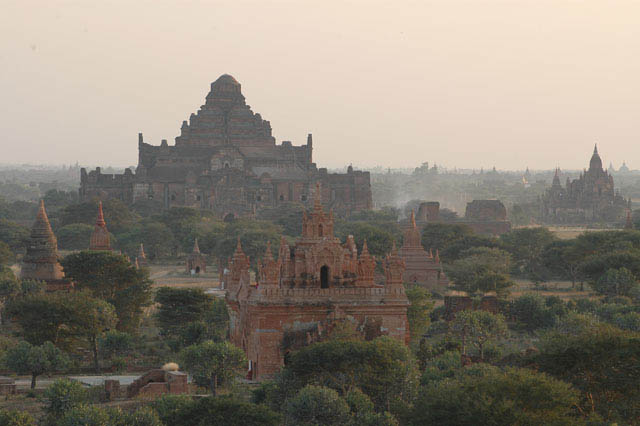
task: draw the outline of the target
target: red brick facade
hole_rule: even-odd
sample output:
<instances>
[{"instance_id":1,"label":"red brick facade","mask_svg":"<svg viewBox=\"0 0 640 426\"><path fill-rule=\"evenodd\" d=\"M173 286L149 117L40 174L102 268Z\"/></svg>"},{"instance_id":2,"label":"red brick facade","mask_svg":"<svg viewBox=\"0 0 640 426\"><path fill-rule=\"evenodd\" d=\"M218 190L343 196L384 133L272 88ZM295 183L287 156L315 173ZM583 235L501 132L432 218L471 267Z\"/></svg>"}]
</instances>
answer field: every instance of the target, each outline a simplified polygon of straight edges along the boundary
<instances>
[{"instance_id":1,"label":"red brick facade","mask_svg":"<svg viewBox=\"0 0 640 426\"><path fill-rule=\"evenodd\" d=\"M313 210L303 215L303 235L292 248L283 239L278 252L278 259L274 258L269 247L260 265L256 283L250 283L249 262L239 243L230 265L230 271L226 281L230 320L231 341L244 350L249 360L249 377L258 380L270 377L282 367L289 351L322 338L338 321L352 321L363 334L376 335L386 334L406 343L410 337L406 313L409 303L402 284L404 265L395 248L385 260L385 285L377 285L374 281L375 260L369 253L365 243L359 256L352 237L343 245L333 234L333 215L324 213L320 200L316 198Z\"/></svg>"}]
</instances>

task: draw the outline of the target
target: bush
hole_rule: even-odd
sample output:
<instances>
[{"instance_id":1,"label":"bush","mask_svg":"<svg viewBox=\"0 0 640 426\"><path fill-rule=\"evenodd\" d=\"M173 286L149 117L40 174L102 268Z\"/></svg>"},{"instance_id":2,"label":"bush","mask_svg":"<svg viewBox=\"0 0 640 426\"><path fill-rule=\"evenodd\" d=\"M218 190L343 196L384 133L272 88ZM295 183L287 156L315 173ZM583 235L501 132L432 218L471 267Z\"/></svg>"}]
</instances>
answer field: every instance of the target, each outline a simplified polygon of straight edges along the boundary
<instances>
[{"instance_id":1,"label":"bush","mask_svg":"<svg viewBox=\"0 0 640 426\"><path fill-rule=\"evenodd\" d=\"M349 421L350 415L349 406L346 401L341 398L335 390L320 386L308 385L299 391L295 397L289 400L284 410L287 424L298 425L344 425Z\"/></svg>"},{"instance_id":2,"label":"bush","mask_svg":"<svg viewBox=\"0 0 640 426\"><path fill-rule=\"evenodd\" d=\"M34 418L28 413L23 411L5 410L0 410L0 426L36 426L37 424Z\"/></svg>"},{"instance_id":3,"label":"bush","mask_svg":"<svg viewBox=\"0 0 640 426\"><path fill-rule=\"evenodd\" d=\"M47 402L45 409L48 414L54 418L58 418L73 409L80 406L87 401L87 393L85 388L78 382L67 379L58 379L51 384L45 391L44 395Z\"/></svg>"}]
</instances>

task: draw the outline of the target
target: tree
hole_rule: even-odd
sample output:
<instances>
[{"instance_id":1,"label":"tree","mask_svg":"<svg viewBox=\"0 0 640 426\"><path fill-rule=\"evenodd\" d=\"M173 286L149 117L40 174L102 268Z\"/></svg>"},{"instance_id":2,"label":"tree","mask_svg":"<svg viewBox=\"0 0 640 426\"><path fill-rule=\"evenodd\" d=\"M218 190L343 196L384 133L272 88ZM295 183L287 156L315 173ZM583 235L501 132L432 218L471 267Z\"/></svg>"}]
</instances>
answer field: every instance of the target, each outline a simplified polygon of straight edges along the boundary
<instances>
[{"instance_id":1,"label":"tree","mask_svg":"<svg viewBox=\"0 0 640 426\"><path fill-rule=\"evenodd\" d=\"M242 374L246 368L246 360L243 351L228 342L217 343L212 341L207 341L199 344L190 346L184 349L180 352L179 356L185 369L196 379L205 380L213 395L215 396L218 383L224 384L228 382L236 376Z\"/></svg>"},{"instance_id":2,"label":"tree","mask_svg":"<svg viewBox=\"0 0 640 426\"><path fill-rule=\"evenodd\" d=\"M155 301L158 305L157 312L157 318L158 324L163 334L171 334L183 327L188 323L203 320L207 311L211 310L213 305L213 297L205 293L202 289L196 288L180 288L162 287L157 290L155 297Z\"/></svg>"},{"instance_id":3,"label":"tree","mask_svg":"<svg viewBox=\"0 0 640 426\"><path fill-rule=\"evenodd\" d=\"M86 224L78 223L75 223L64 226L56 231L56 235L60 249L69 250L85 250L89 246L90 240L93 230L93 226Z\"/></svg>"},{"instance_id":4,"label":"tree","mask_svg":"<svg viewBox=\"0 0 640 426\"><path fill-rule=\"evenodd\" d=\"M597 281L610 269L617 269L624 268L630 271L636 278L640 276L640 249L629 249L627 250L615 250L608 252L593 254L587 256L583 261L580 268L585 277L591 285L597 285Z\"/></svg>"},{"instance_id":5,"label":"tree","mask_svg":"<svg viewBox=\"0 0 640 426\"><path fill-rule=\"evenodd\" d=\"M287 387L279 390L283 393L294 392L307 384L322 383L344 395L357 387L369 396L378 410L388 410L392 400L410 401L414 393L417 377L417 370L409 350L402 343L385 336L370 341L356 340L330 340L307 346L292 354L283 371L284 380L280 386Z\"/></svg>"},{"instance_id":6,"label":"tree","mask_svg":"<svg viewBox=\"0 0 640 426\"><path fill-rule=\"evenodd\" d=\"M324 387L312 385L307 385L298 392L295 397L289 400L284 410L287 424L304 425L344 425L348 423L350 419L350 411L349 406L345 400L341 398L335 390Z\"/></svg>"},{"instance_id":7,"label":"tree","mask_svg":"<svg viewBox=\"0 0 640 426\"><path fill-rule=\"evenodd\" d=\"M156 413L148 407L143 407L131 412L126 412L118 408L108 407L107 409L97 405L88 405L84 404L73 408L68 411L60 418L55 422L56 426L105 426L109 425L120 426L164 426Z\"/></svg>"},{"instance_id":8,"label":"tree","mask_svg":"<svg viewBox=\"0 0 640 426\"><path fill-rule=\"evenodd\" d=\"M123 201L116 199L109 199L102 202L103 206L104 217L110 230L116 234L124 231L132 226L137 217L131 212ZM93 225L96 219L98 208L98 200L95 199L90 201L66 206L61 212L60 219L60 224L62 227L76 223L83 223L89 225Z\"/></svg>"},{"instance_id":9,"label":"tree","mask_svg":"<svg viewBox=\"0 0 640 426\"><path fill-rule=\"evenodd\" d=\"M0 241L5 242L14 253L24 252L30 235L30 230L26 227L6 219L0 219Z\"/></svg>"},{"instance_id":10,"label":"tree","mask_svg":"<svg viewBox=\"0 0 640 426\"><path fill-rule=\"evenodd\" d=\"M407 310L407 317L409 322L410 330L412 338L412 342L416 341L419 342L430 323L430 318L429 314L433 307L433 303L429 293L425 288L418 286L414 286L407 289L406 292L407 298L409 299L410 305Z\"/></svg>"},{"instance_id":11,"label":"tree","mask_svg":"<svg viewBox=\"0 0 640 426\"><path fill-rule=\"evenodd\" d=\"M539 353L533 356L531 360L534 366L557 378L571 383L582 392L580 407L584 413L598 413L609 421L618 421L624 423L631 419L636 419L640 410L640 338L637 333L619 330L613 326L593 323L589 326L565 330L558 329L544 335L538 345Z\"/></svg>"},{"instance_id":12,"label":"tree","mask_svg":"<svg viewBox=\"0 0 640 426\"><path fill-rule=\"evenodd\" d=\"M580 267L585 255L579 251L575 240L556 240L546 246L542 254L542 264L553 274L559 278L571 279L573 285L582 277Z\"/></svg>"},{"instance_id":13,"label":"tree","mask_svg":"<svg viewBox=\"0 0 640 426\"><path fill-rule=\"evenodd\" d=\"M8 244L2 241L0 241L0 265L5 265L12 264L15 260L15 255L11 250L11 249Z\"/></svg>"},{"instance_id":14,"label":"tree","mask_svg":"<svg viewBox=\"0 0 640 426\"><path fill-rule=\"evenodd\" d=\"M59 349L54 346L51 342L47 342L40 346L34 346L23 340L16 346L7 350L4 357L4 364L11 370L19 374L30 374L32 378L31 385L32 390L36 387L36 380L39 375L64 369L69 363L69 359L67 355Z\"/></svg>"},{"instance_id":15,"label":"tree","mask_svg":"<svg viewBox=\"0 0 640 426\"><path fill-rule=\"evenodd\" d=\"M615 269L613 268L607 270L596 282L591 284L594 290L600 294L608 296L628 296L636 289L640 287L640 284L632 272L624 267Z\"/></svg>"},{"instance_id":16,"label":"tree","mask_svg":"<svg viewBox=\"0 0 640 426\"><path fill-rule=\"evenodd\" d=\"M355 241L362 245L363 241L366 239L370 253L375 256L383 256L390 252L394 241L397 236L391 231L398 226L394 224L391 226L387 225L379 226L364 222L342 221L336 222L335 235L342 240L346 240L349 235L353 235Z\"/></svg>"},{"instance_id":17,"label":"tree","mask_svg":"<svg viewBox=\"0 0 640 426\"><path fill-rule=\"evenodd\" d=\"M45 409L49 417L54 420L59 418L72 409L81 405L88 400L87 391L80 382L64 378L54 381L45 391L44 396L46 403Z\"/></svg>"},{"instance_id":18,"label":"tree","mask_svg":"<svg viewBox=\"0 0 640 426\"><path fill-rule=\"evenodd\" d=\"M70 327L74 317L73 308L69 302L68 294L58 293L51 294L34 294L24 297L10 300L5 310L7 316L16 321L21 330L22 337L28 342L34 345L41 345L48 341L58 346L69 347L69 340L72 336L73 332Z\"/></svg>"},{"instance_id":19,"label":"tree","mask_svg":"<svg viewBox=\"0 0 640 426\"><path fill-rule=\"evenodd\" d=\"M4 265L0 265L0 302L2 305L3 310L9 300L17 295L20 291L20 282L16 278L12 270ZM1 323L4 324L5 320L5 316L4 311L1 316Z\"/></svg>"},{"instance_id":20,"label":"tree","mask_svg":"<svg viewBox=\"0 0 640 426\"><path fill-rule=\"evenodd\" d=\"M144 307L149 305L151 301L151 287L152 283L146 269L137 269L121 255L112 252L100 251L85 251L71 254L62 259L61 263L64 269L66 277L74 281L78 290L87 289L93 296L104 300L114 306L118 319L117 329L125 331L137 328L142 316Z\"/></svg>"},{"instance_id":21,"label":"tree","mask_svg":"<svg viewBox=\"0 0 640 426\"><path fill-rule=\"evenodd\" d=\"M146 255L152 260L166 258L173 255L177 255L177 245L175 237L173 233L169 227L163 223L152 219L144 219L126 232L116 234L118 241L118 245L123 251L132 255L136 255L140 244L144 244Z\"/></svg>"},{"instance_id":22,"label":"tree","mask_svg":"<svg viewBox=\"0 0 640 426\"><path fill-rule=\"evenodd\" d=\"M473 232L472 229L465 225L459 224L431 223L423 227L422 236L422 245L431 249L443 251L452 243L466 236L470 236Z\"/></svg>"},{"instance_id":23,"label":"tree","mask_svg":"<svg viewBox=\"0 0 640 426\"><path fill-rule=\"evenodd\" d=\"M577 392L570 385L543 374L531 370L510 368L503 370L483 364L459 370L453 379L430 382L423 388L411 414L409 424L414 425L498 425L534 425L538 424L573 425L580 422L573 409L578 400Z\"/></svg>"},{"instance_id":24,"label":"tree","mask_svg":"<svg viewBox=\"0 0 640 426\"><path fill-rule=\"evenodd\" d=\"M528 294L520 297L512 301L510 311L515 318L518 324L528 331L531 332L537 329L552 326L555 322L555 318L548 310L543 297L538 295Z\"/></svg>"},{"instance_id":25,"label":"tree","mask_svg":"<svg viewBox=\"0 0 640 426\"><path fill-rule=\"evenodd\" d=\"M129 352L133 346L133 336L127 333L114 330L112 330L107 332L101 337L98 340L99 351L102 357L110 359L115 356Z\"/></svg>"},{"instance_id":26,"label":"tree","mask_svg":"<svg viewBox=\"0 0 640 426\"><path fill-rule=\"evenodd\" d=\"M536 282L543 281L548 273L542 261L542 255L546 247L557 239L547 228L538 227L540 228L518 228L500 237L504 244L506 250L512 254L515 264L520 274Z\"/></svg>"},{"instance_id":27,"label":"tree","mask_svg":"<svg viewBox=\"0 0 640 426\"><path fill-rule=\"evenodd\" d=\"M457 313L455 318L450 324L451 330L462 338L462 353L466 355L466 344L468 340L478 349L481 360L484 360L484 349L487 342L494 340L507 334L507 327L503 316L499 314L495 315L489 312L483 311L464 310Z\"/></svg>"},{"instance_id":28,"label":"tree","mask_svg":"<svg viewBox=\"0 0 640 426\"><path fill-rule=\"evenodd\" d=\"M166 396L159 399L153 404L162 422L166 425L197 426L210 425L241 426L277 426L282 424L282 417L277 413L264 406L236 400L228 397L207 397L194 400L190 398L184 398L177 396Z\"/></svg>"},{"instance_id":29,"label":"tree","mask_svg":"<svg viewBox=\"0 0 640 426\"><path fill-rule=\"evenodd\" d=\"M454 282L455 287L461 290L472 293L479 291L484 292L494 291L499 294L505 293L508 287L514 285L508 274L510 266L510 254L500 249L493 248L479 247L467 250L461 253L461 258L455 261L446 268L450 279Z\"/></svg>"},{"instance_id":30,"label":"tree","mask_svg":"<svg viewBox=\"0 0 640 426\"><path fill-rule=\"evenodd\" d=\"M106 301L94 298L85 292L73 293L72 299L73 307L73 319L70 325L74 331L76 336L82 336L88 343L93 355L94 370L98 373L100 369L99 362L98 341L106 332L116 327L117 321L117 317L114 307Z\"/></svg>"}]
</instances>

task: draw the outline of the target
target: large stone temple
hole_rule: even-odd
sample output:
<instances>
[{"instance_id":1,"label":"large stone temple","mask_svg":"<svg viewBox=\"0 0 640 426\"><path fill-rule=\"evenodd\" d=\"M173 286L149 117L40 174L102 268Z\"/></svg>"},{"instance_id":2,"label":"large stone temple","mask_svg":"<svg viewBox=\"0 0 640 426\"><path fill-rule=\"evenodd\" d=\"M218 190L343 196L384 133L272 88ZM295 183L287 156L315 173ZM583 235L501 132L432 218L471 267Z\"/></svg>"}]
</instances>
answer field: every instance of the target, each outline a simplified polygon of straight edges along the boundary
<instances>
[{"instance_id":1,"label":"large stone temple","mask_svg":"<svg viewBox=\"0 0 640 426\"><path fill-rule=\"evenodd\" d=\"M191 115L188 121L183 121L180 134L171 146L164 139L158 147L145 143L141 133L138 140L139 158L135 173L128 168L120 175L102 174L100 168L89 172L82 168L80 194L82 200L117 198L131 204L141 200L152 200L162 207L184 206L214 210L220 217L252 215L258 210L291 202L301 203L309 207L316 181L322 183L324 204L340 215L371 208L372 202L369 172L355 171L350 166L345 174L330 173L324 168L318 168L312 159L312 135L308 135L306 145L296 146L285 140L279 146L273 136L270 123L252 111L241 91L241 85L231 75L223 75L214 82L204 104L197 113Z\"/></svg>"},{"instance_id":2,"label":"large stone temple","mask_svg":"<svg viewBox=\"0 0 640 426\"><path fill-rule=\"evenodd\" d=\"M603 169L602 161L595 145L588 170L584 170L577 179L571 181L568 177L563 188L560 179L560 170L556 169L551 188L546 191L541 201L542 215L546 222L560 223L611 222L624 220L627 210L631 205L630 199L626 200L615 190L613 176Z\"/></svg>"},{"instance_id":3,"label":"large stone temple","mask_svg":"<svg viewBox=\"0 0 640 426\"><path fill-rule=\"evenodd\" d=\"M323 339L337 323L348 321L367 338L387 335L406 343L409 337L407 310L409 303L403 287L404 264L395 247L384 261L385 283L376 283L374 273L376 262L369 253L365 241L359 255L352 236L343 244L333 235L333 216L323 211L321 203L316 197L313 209L303 217L303 230L301 238L291 248L283 237L276 260L268 247L259 267L256 282L252 282L249 270L249 261L239 242L229 268L229 275L226 280L230 322L230 338L233 343L244 350L249 361L248 377L258 380L270 377L278 371L286 361L289 352L307 344Z\"/></svg>"}]
</instances>

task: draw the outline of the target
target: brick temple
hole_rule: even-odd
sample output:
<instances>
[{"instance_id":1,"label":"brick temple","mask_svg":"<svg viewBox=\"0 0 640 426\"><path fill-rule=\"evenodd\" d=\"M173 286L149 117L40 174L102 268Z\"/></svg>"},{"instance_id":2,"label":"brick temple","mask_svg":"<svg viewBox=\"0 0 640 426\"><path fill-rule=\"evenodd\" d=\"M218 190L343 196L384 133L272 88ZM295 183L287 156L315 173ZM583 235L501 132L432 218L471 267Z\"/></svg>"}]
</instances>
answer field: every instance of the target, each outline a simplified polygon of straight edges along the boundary
<instances>
[{"instance_id":1,"label":"brick temple","mask_svg":"<svg viewBox=\"0 0 640 426\"><path fill-rule=\"evenodd\" d=\"M416 223L414 211L412 210L410 216L408 225L404 233L403 240L403 244L399 251L399 255L403 260L405 264L403 279L404 283L417 284L430 289L444 288L450 283L444 272L437 249L435 254L430 250L428 254L421 243L421 235Z\"/></svg>"},{"instance_id":2,"label":"brick temple","mask_svg":"<svg viewBox=\"0 0 640 426\"><path fill-rule=\"evenodd\" d=\"M52 230L45 208L44 201L41 200L38 212L32 228L26 251L21 267L20 278L24 280L35 280L45 282L47 292L62 290L67 291L73 288L73 283L65 278L63 270L59 260L57 240Z\"/></svg>"},{"instance_id":3,"label":"brick temple","mask_svg":"<svg viewBox=\"0 0 640 426\"><path fill-rule=\"evenodd\" d=\"M251 283L248 260L239 242L229 267L230 271L227 280L227 299L230 315L230 336L233 343L244 350L249 361L249 377L258 380L270 377L282 367L290 351L322 339L333 326L342 321L349 321L367 338L387 335L407 344L409 336L407 313L408 302L403 285L404 264L395 247L384 261L385 279L383 284L377 284L374 279L375 259L369 254L365 240L360 255L351 235L343 245L333 234L333 215L324 213L320 200L316 196L313 209L303 215L303 230L301 238L291 247L283 237L276 260L268 247L259 267L255 283Z\"/></svg>"},{"instance_id":4,"label":"brick temple","mask_svg":"<svg viewBox=\"0 0 640 426\"><path fill-rule=\"evenodd\" d=\"M296 202L310 207L311 194L316 182L322 183L324 204L340 215L371 208L372 202L369 172L355 171L350 166L346 173L330 173L324 168L318 168L312 159L313 143L309 133L306 145L294 146L289 140L276 145L270 123L252 111L241 91L241 85L231 75L223 75L212 83L204 105L183 124L173 146L163 139L158 147L145 143L141 133L138 140L139 159L135 173L129 169L118 175L102 174L100 168L90 172L82 168L80 194L81 200L117 198L130 204L142 200L151 201L164 208L183 206L214 210L220 217L239 216L250 216L260 209L276 207L285 203Z\"/></svg>"}]
</instances>

